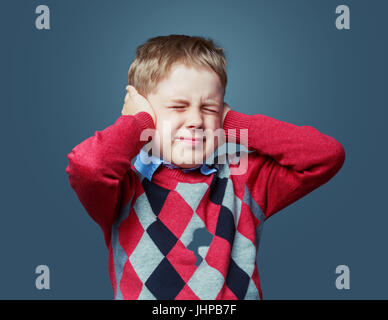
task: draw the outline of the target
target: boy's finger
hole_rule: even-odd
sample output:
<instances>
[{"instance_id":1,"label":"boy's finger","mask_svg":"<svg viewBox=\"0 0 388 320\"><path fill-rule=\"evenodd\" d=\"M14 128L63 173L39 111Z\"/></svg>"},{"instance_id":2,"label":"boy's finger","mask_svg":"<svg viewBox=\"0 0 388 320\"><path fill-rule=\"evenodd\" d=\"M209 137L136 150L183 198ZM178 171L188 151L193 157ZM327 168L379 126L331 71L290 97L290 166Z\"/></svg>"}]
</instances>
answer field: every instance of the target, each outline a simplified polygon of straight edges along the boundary
<instances>
[{"instance_id":1,"label":"boy's finger","mask_svg":"<svg viewBox=\"0 0 388 320\"><path fill-rule=\"evenodd\" d=\"M136 90L133 86L129 86L128 88L128 92L130 96L134 96L136 94Z\"/></svg>"},{"instance_id":2,"label":"boy's finger","mask_svg":"<svg viewBox=\"0 0 388 320\"><path fill-rule=\"evenodd\" d=\"M131 86L131 90L134 94L138 94L138 93L137 89L133 86Z\"/></svg>"}]
</instances>

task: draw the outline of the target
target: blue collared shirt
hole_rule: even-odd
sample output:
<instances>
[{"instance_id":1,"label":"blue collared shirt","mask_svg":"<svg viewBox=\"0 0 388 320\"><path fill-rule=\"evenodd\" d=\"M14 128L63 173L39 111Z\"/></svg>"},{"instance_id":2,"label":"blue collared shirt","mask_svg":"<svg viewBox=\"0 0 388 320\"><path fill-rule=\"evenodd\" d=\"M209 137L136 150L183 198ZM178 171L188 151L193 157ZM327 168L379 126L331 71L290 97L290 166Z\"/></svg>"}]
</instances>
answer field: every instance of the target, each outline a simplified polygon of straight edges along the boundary
<instances>
[{"instance_id":1,"label":"blue collared shirt","mask_svg":"<svg viewBox=\"0 0 388 320\"><path fill-rule=\"evenodd\" d=\"M145 177L146 177L150 182L154 173L161 164L165 165L167 168L172 169L178 168L185 172L189 172L200 168L200 172L205 175L209 175L212 173L217 171L217 169L209 167L206 163L204 163L196 167L190 168L181 168L162 159L154 156L149 156L142 148L137 156L135 160L134 167Z\"/></svg>"}]
</instances>

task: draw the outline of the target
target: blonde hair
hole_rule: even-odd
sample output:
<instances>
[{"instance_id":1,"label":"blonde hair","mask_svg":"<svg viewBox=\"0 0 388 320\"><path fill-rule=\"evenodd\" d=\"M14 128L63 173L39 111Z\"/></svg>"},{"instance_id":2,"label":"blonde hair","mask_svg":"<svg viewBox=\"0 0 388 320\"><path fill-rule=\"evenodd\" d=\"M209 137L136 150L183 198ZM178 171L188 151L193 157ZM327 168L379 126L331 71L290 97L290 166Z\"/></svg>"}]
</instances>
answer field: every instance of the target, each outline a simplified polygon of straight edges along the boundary
<instances>
[{"instance_id":1,"label":"blonde hair","mask_svg":"<svg viewBox=\"0 0 388 320\"><path fill-rule=\"evenodd\" d=\"M197 36L177 35L173 34L166 36L160 36L148 39L145 43L139 46L136 51L136 56L128 71L128 84L134 86L142 95L147 95L155 90L159 82L168 75L171 68L175 63L182 63L188 66L203 68L203 67L212 69L219 77L225 93L227 83L226 60L223 48L217 46L212 39Z\"/></svg>"}]
</instances>

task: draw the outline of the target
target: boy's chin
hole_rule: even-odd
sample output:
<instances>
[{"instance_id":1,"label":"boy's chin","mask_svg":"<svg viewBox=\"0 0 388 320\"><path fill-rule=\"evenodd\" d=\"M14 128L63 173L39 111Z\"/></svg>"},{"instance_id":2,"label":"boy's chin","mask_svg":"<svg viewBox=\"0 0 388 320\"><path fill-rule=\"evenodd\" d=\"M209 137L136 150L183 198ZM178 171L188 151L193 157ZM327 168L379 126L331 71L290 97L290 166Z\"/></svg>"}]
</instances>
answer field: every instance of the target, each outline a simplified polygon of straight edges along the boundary
<instances>
[{"instance_id":1,"label":"boy's chin","mask_svg":"<svg viewBox=\"0 0 388 320\"><path fill-rule=\"evenodd\" d=\"M183 169L188 169L200 166L201 165L206 161L204 160L199 160L193 161L191 160L183 161L180 159L179 161L175 161L171 160L170 162L176 166L177 166Z\"/></svg>"},{"instance_id":2,"label":"boy's chin","mask_svg":"<svg viewBox=\"0 0 388 320\"><path fill-rule=\"evenodd\" d=\"M178 148L173 150L171 157L167 157L170 159L166 159L166 157L162 157L166 160L174 165L179 167L183 169L188 169L200 166L205 163L207 163L207 159L211 160L214 156L214 152L211 150L207 150L207 152L203 151L204 152L198 152L198 154L193 154L189 152L184 156L182 158L182 154L181 149Z\"/></svg>"},{"instance_id":3,"label":"boy's chin","mask_svg":"<svg viewBox=\"0 0 388 320\"><path fill-rule=\"evenodd\" d=\"M183 169L188 169L200 166L207 162L207 158L211 160L212 156L207 155L207 157L204 157L203 155L198 157L193 158L189 156L186 158L182 158L178 156L174 157L174 155L170 161L169 162ZM214 155L214 154L215 153L211 154Z\"/></svg>"},{"instance_id":4,"label":"boy's chin","mask_svg":"<svg viewBox=\"0 0 388 320\"><path fill-rule=\"evenodd\" d=\"M183 169L188 169L196 167L198 167L198 166L203 164L203 161L202 163L190 164L176 164L172 163L175 165Z\"/></svg>"}]
</instances>

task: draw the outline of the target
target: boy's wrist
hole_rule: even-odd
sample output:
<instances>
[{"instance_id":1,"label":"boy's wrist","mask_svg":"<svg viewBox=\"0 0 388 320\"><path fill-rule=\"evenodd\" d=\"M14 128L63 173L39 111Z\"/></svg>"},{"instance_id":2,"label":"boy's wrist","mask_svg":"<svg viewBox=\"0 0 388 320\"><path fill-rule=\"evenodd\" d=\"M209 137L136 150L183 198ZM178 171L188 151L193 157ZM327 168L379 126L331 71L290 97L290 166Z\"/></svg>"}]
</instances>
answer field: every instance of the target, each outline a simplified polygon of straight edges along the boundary
<instances>
[{"instance_id":1,"label":"boy's wrist","mask_svg":"<svg viewBox=\"0 0 388 320\"><path fill-rule=\"evenodd\" d=\"M123 118L130 117L134 117L139 126L141 130L142 131L146 129L155 129L155 125L152 117L148 112L144 111L140 112L139 112L134 115L124 115L120 116Z\"/></svg>"}]
</instances>

